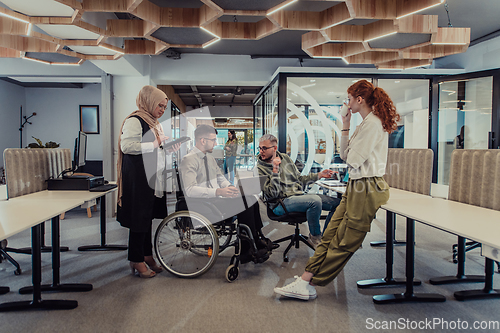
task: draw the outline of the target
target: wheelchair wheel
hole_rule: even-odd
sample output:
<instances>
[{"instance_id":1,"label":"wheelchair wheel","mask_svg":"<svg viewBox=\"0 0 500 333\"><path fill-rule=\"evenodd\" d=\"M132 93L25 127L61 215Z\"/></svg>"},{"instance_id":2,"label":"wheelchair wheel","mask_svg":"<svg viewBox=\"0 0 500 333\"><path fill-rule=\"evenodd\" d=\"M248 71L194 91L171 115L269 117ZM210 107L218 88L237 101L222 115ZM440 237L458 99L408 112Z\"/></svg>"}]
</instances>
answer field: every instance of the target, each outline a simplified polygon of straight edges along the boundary
<instances>
[{"instance_id":1,"label":"wheelchair wheel","mask_svg":"<svg viewBox=\"0 0 500 333\"><path fill-rule=\"evenodd\" d=\"M208 271L214 264L217 258L219 251L219 243L216 231L207 219L198 213L185 211L180 211L166 217L159 225L155 234L154 246L157 257L163 267L171 273L179 277L191 278L199 276Z\"/></svg>"},{"instance_id":2,"label":"wheelchair wheel","mask_svg":"<svg viewBox=\"0 0 500 333\"><path fill-rule=\"evenodd\" d=\"M239 274L239 269L238 267L234 265L230 265L226 270L225 274L227 282L232 282L236 280Z\"/></svg>"}]
</instances>

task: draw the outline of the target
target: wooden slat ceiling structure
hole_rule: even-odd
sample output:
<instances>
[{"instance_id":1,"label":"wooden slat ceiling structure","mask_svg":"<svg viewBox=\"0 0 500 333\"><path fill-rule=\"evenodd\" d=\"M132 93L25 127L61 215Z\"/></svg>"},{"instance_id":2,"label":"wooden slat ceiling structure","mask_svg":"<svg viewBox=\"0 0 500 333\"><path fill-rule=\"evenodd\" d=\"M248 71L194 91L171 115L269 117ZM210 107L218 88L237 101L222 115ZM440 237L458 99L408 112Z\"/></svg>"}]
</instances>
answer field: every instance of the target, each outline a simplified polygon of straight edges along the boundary
<instances>
[{"instance_id":1,"label":"wooden slat ceiling structure","mask_svg":"<svg viewBox=\"0 0 500 333\"><path fill-rule=\"evenodd\" d=\"M346 0L342 1L320 0L170 0L0 0L6 7L0 7L0 57L22 57L52 64L79 64L86 60L117 60L125 54L158 55L169 49L182 48L200 49L209 47L220 40L258 40L284 30L302 30L302 50L312 58L324 58L341 59L348 64L370 64L381 69L403 69L428 65L436 58L466 52L470 42L470 28L456 27L438 27L438 15L421 15L417 13L442 4L444 0ZM198 29L203 31L204 38L189 38L183 42L182 33L176 42L164 37L169 34L166 28ZM84 19L87 13L100 13L105 19L105 24L90 23ZM37 16L29 10L29 4L35 2L40 7L47 8L45 16ZM308 8L308 3L321 3L322 10L289 10L298 4L302 4L299 8ZM56 53L66 56L55 59L30 56L37 53L47 54ZM112 41L118 38L123 40L122 47L116 47ZM125 13L129 19L115 19L118 13ZM233 21L227 20L227 16L234 17Z\"/></svg>"}]
</instances>

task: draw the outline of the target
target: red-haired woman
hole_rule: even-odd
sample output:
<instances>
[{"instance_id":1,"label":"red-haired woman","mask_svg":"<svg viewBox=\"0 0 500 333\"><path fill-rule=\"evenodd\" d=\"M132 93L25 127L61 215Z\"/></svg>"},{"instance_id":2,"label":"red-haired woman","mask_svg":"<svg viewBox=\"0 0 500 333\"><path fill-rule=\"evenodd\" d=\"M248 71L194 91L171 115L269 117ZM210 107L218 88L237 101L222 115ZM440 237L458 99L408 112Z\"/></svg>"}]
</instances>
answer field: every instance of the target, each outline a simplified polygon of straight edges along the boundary
<instances>
[{"instance_id":1,"label":"red-haired woman","mask_svg":"<svg viewBox=\"0 0 500 333\"><path fill-rule=\"evenodd\" d=\"M316 298L315 285L324 286L334 280L354 253L361 245L380 206L386 203L389 198L389 187L382 177L385 172L388 150L388 134L393 132L397 127L397 122L400 118L391 100L385 91L365 80L360 80L348 88L348 104L349 112L342 118L343 124L341 140L341 157L348 164L349 181L345 192L339 205L336 209L313 256L309 259L302 276L296 276L296 280L290 284L283 287L273 289L276 293L285 296L307 300ZM350 122L352 113L359 113L363 119L349 139Z\"/></svg>"}]
</instances>

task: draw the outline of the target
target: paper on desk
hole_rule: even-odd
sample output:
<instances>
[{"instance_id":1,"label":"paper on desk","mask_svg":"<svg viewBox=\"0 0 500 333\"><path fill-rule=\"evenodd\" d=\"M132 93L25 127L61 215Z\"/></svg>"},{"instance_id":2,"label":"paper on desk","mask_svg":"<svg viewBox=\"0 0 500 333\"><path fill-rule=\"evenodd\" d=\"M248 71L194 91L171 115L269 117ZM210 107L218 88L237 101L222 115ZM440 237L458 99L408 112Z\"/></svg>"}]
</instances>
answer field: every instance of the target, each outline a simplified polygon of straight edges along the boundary
<instances>
[{"instance_id":1,"label":"paper on desk","mask_svg":"<svg viewBox=\"0 0 500 333\"><path fill-rule=\"evenodd\" d=\"M318 180L317 183L319 184L323 184L329 186L343 186L343 184L338 180Z\"/></svg>"}]
</instances>

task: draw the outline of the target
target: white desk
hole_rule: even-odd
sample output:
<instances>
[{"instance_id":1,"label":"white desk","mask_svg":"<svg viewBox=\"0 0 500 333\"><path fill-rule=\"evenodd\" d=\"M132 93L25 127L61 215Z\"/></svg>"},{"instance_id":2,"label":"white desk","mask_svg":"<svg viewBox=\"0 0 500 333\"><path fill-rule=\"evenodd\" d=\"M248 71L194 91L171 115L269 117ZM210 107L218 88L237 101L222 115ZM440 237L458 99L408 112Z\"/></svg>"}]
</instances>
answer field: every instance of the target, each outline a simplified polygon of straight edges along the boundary
<instances>
[{"instance_id":1,"label":"white desk","mask_svg":"<svg viewBox=\"0 0 500 333\"><path fill-rule=\"evenodd\" d=\"M106 249L126 249L126 246L112 246L105 244L105 225L106 221L105 206L105 195L116 190L116 188L105 192L73 191L42 191L0 202L0 240L32 227L32 254L33 276L33 286L21 288L20 294L33 293L33 302L15 302L0 304L0 311L10 311L32 309L71 309L77 307L78 303L74 301L51 300L43 301L40 296L42 291L92 291L92 284L60 284L60 276L59 272L60 262L60 245L59 214L79 206L87 201L101 196L101 245L89 246L93 248ZM41 223L52 218L52 257L53 283L49 285L41 285Z\"/></svg>"},{"instance_id":2,"label":"white desk","mask_svg":"<svg viewBox=\"0 0 500 333\"><path fill-rule=\"evenodd\" d=\"M382 303L413 301L445 301L444 296L435 294L414 294L412 281L414 276L414 255L415 221L417 221L459 236L464 239L468 238L496 249L500 249L500 241L498 237L500 230L500 211L493 210L443 199L430 198L415 198L408 200L397 198L390 200L383 208L407 218L406 285L406 293L389 295L378 295L373 297L375 303L384 304ZM493 262L490 258L486 258L485 271L485 288L481 290L473 290L454 292L455 299L462 300L480 298L500 298L500 290L493 290Z\"/></svg>"},{"instance_id":3,"label":"white desk","mask_svg":"<svg viewBox=\"0 0 500 333\"><path fill-rule=\"evenodd\" d=\"M82 203L93 199L100 198L100 227L101 243L98 245L91 245L81 246L77 249L80 251L87 251L96 250L100 251L113 250L127 250L127 245L112 245L106 244L106 213L105 209L106 205L106 194L116 191L117 187L108 191L104 192L76 191L41 191L23 196L23 198L38 200L42 199L55 200L62 200L70 198L82 200Z\"/></svg>"},{"instance_id":4,"label":"white desk","mask_svg":"<svg viewBox=\"0 0 500 333\"><path fill-rule=\"evenodd\" d=\"M50 200L33 200L31 199L23 200L23 196L5 201L0 201L0 239L6 238L31 227L32 229L32 261L33 297L33 301L28 301L12 302L0 304L0 311L11 311L31 309L72 309L77 307L77 301L67 300L41 300L41 240L40 223L50 219L56 220L58 225L59 219L59 215L63 212L81 205L83 202L78 199L70 199L54 201ZM54 246L53 249L59 252L58 246ZM58 243L58 238L57 241L53 239L53 243Z\"/></svg>"}]
</instances>

